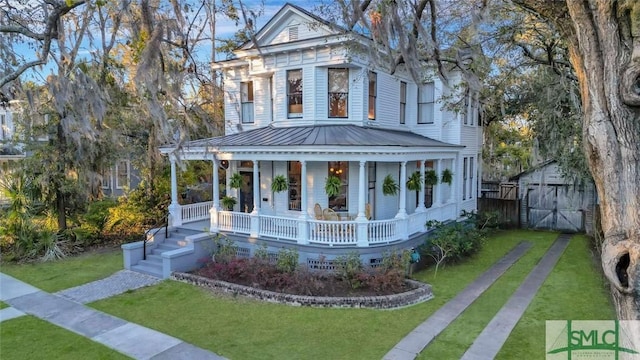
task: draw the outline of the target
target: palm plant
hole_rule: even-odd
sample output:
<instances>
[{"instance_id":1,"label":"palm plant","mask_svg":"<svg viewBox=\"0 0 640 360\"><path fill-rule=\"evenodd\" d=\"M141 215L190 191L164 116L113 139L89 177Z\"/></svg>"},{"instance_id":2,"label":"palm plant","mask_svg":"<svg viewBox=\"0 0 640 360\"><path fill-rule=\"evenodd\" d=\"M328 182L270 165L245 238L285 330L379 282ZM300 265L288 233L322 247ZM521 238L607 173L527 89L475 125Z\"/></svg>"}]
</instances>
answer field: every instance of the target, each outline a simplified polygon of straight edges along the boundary
<instances>
[{"instance_id":1,"label":"palm plant","mask_svg":"<svg viewBox=\"0 0 640 360\"><path fill-rule=\"evenodd\" d=\"M243 181L242 177L239 173L235 173L230 177L230 181L229 185L231 188L238 189L242 186L242 181Z\"/></svg>"},{"instance_id":2,"label":"palm plant","mask_svg":"<svg viewBox=\"0 0 640 360\"><path fill-rule=\"evenodd\" d=\"M383 182L382 188L383 194L387 196L391 195L395 195L397 194L399 190L399 186L395 181L391 174L387 174L384 179Z\"/></svg>"},{"instance_id":3,"label":"palm plant","mask_svg":"<svg viewBox=\"0 0 640 360\"><path fill-rule=\"evenodd\" d=\"M334 175L330 175L326 180L325 187L325 191L328 196L331 197L338 195L340 193L340 189L342 182L340 178Z\"/></svg>"},{"instance_id":4,"label":"palm plant","mask_svg":"<svg viewBox=\"0 0 640 360\"><path fill-rule=\"evenodd\" d=\"M425 185L430 186L436 185L438 182L438 177L435 171L436 170L430 169L425 172Z\"/></svg>"},{"instance_id":5,"label":"palm plant","mask_svg":"<svg viewBox=\"0 0 640 360\"><path fill-rule=\"evenodd\" d=\"M444 183L451 185L452 184L452 180L453 174L451 170L447 168L448 169L444 169L441 176L441 182Z\"/></svg>"},{"instance_id":6,"label":"palm plant","mask_svg":"<svg viewBox=\"0 0 640 360\"><path fill-rule=\"evenodd\" d=\"M422 178L420 172L416 171L415 172L411 174L411 175L407 181L406 186L407 184L407 189L413 191L420 191L422 188Z\"/></svg>"}]
</instances>

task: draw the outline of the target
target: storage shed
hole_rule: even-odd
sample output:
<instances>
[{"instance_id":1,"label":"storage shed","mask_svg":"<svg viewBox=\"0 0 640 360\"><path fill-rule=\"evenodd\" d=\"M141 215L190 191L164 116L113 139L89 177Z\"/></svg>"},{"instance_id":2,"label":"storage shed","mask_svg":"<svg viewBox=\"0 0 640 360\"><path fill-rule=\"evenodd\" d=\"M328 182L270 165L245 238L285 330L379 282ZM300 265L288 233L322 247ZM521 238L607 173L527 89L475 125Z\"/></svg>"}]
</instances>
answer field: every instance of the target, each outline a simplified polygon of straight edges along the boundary
<instances>
[{"instance_id":1,"label":"storage shed","mask_svg":"<svg viewBox=\"0 0 640 360\"><path fill-rule=\"evenodd\" d=\"M522 227L553 230L568 232L585 232L593 235L596 211L597 197L594 184L590 181L584 184L574 184L564 178L557 162L552 160L543 163L511 178L510 181L518 181L519 196L521 207L520 215Z\"/></svg>"}]
</instances>

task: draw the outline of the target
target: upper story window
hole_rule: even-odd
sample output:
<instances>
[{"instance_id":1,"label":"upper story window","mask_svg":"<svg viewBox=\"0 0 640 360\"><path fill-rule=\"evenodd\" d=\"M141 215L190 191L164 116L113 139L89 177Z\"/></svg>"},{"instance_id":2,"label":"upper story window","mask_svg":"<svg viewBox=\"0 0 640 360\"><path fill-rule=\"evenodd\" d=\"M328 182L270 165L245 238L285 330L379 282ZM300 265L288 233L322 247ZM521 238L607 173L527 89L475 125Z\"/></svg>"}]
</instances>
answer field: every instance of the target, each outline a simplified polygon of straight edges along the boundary
<instances>
[{"instance_id":1,"label":"upper story window","mask_svg":"<svg viewBox=\"0 0 640 360\"><path fill-rule=\"evenodd\" d=\"M328 90L329 112L329 117L336 118L347 118L348 116L349 77L349 69L345 68L328 68Z\"/></svg>"},{"instance_id":2,"label":"upper story window","mask_svg":"<svg viewBox=\"0 0 640 360\"><path fill-rule=\"evenodd\" d=\"M299 69L287 71L287 92L288 114L288 118L303 117L303 90L302 71L303 70Z\"/></svg>"},{"instance_id":3,"label":"upper story window","mask_svg":"<svg viewBox=\"0 0 640 360\"><path fill-rule=\"evenodd\" d=\"M406 97L407 83L405 82L400 82L400 115L399 113L400 124L405 124L406 118Z\"/></svg>"},{"instance_id":4,"label":"upper story window","mask_svg":"<svg viewBox=\"0 0 640 360\"><path fill-rule=\"evenodd\" d=\"M434 82L430 82L422 85L418 88L418 124L429 124L434 123Z\"/></svg>"},{"instance_id":5,"label":"upper story window","mask_svg":"<svg viewBox=\"0 0 640 360\"><path fill-rule=\"evenodd\" d=\"M254 123L254 100L253 81L249 81L247 82L241 82L241 109L242 123Z\"/></svg>"},{"instance_id":6,"label":"upper story window","mask_svg":"<svg viewBox=\"0 0 640 360\"><path fill-rule=\"evenodd\" d=\"M375 120L376 116L376 107L377 85L377 75L375 72L369 71L368 77L369 81L368 94L368 120Z\"/></svg>"},{"instance_id":7,"label":"upper story window","mask_svg":"<svg viewBox=\"0 0 640 360\"><path fill-rule=\"evenodd\" d=\"M468 158L464 156L463 161L463 183L462 200L466 200L467 198L467 187L468 167Z\"/></svg>"}]
</instances>

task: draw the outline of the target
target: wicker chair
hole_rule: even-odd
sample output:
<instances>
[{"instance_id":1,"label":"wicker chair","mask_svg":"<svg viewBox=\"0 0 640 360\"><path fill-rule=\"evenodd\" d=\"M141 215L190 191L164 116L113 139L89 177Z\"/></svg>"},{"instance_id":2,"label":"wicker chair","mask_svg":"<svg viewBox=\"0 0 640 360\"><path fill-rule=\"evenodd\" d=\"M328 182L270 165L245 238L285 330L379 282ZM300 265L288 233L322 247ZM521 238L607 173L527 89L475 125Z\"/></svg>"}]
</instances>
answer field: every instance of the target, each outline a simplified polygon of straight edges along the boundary
<instances>
[{"instance_id":1,"label":"wicker chair","mask_svg":"<svg viewBox=\"0 0 640 360\"><path fill-rule=\"evenodd\" d=\"M371 220L372 216L372 212L371 205L370 203L366 203L365 208L365 216L367 220Z\"/></svg>"},{"instance_id":2,"label":"wicker chair","mask_svg":"<svg viewBox=\"0 0 640 360\"><path fill-rule=\"evenodd\" d=\"M322 207L317 203L316 203L314 207L314 211L315 219L318 220L324 220L323 211Z\"/></svg>"},{"instance_id":3,"label":"wicker chair","mask_svg":"<svg viewBox=\"0 0 640 360\"><path fill-rule=\"evenodd\" d=\"M340 219L338 215L333 209L329 208L325 208L323 211L323 214L324 220L333 221L339 221Z\"/></svg>"}]
</instances>

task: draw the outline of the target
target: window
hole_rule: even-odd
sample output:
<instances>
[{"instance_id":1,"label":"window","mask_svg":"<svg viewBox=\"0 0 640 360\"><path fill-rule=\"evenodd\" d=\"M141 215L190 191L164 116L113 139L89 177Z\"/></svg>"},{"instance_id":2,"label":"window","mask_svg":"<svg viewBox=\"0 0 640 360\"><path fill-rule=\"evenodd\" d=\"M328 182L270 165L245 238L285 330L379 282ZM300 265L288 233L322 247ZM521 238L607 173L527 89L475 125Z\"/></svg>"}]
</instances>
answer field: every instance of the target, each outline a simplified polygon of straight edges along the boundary
<instances>
[{"instance_id":1,"label":"window","mask_svg":"<svg viewBox=\"0 0 640 360\"><path fill-rule=\"evenodd\" d=\"M434 123L434 82L423 84L423 85L419 87L418 92L418 124L427 124Z\"/></svg>"},{"instance_id":2,"label":"window","mask_svg":"<svg viewBox=\"0 0 640 360\"><path fill-rule=\"evenodd\" d=\"M400 124L405 124L406 118L406 95L407 83L405 82L400 82Z\"/></svg>"},{"instance_id":3,"label":"window","mask_svg":"<svg viewBox=\"0 0 640 360\"><path fill-rule=\"evenodd\" d=\"M341 181L340 191L337 195L329 197L329 207L335 211L348 212L348 162L337 161L339 162L329 162L328 165L329 169L328 174L330 176L334 176L338 177Z\"/></svg>"},{"instance_id":4,"label":"window","mask_svg":"<svg viewBox=\"0 0 640 360\"><path fill-rule=\"evenodd\" d=\"M125 187L129 187L129 162L125 160L117 161L116 168L116 188L121 189Z\"/></svg>"},{"instance_id":5,"label":"window","mask_svg":"<svg viewBox=\"0 0 640 360\"><path fill-rule=\"evenodd\" d=\"M242 119L242 123L254 123L254 97L253 84L252 80L247 82L241 82L241 105Z\"/></svg>"},{"instance_id":6,"label":"window","mask_svg":"<svg viewBox=\"0 0 640 360\"><path fill-rule=\"evenodd\" d=\"M429 185L425 184L424 199L425 207L429 208L432 207L433 203L433 185ZM432 161L426 161L425 163L425 167L426 171L433 170L434 168L434 162Z\"/></svg>"},{"instance_id":7,"label":"window","mask_svg":"<svg viewBox=\"0 0 640 360\"><path fill-rule=\"evenodd\" d=\"M475 98L475 97L470 95L470 100L469 98L470 103L469 118L469 125L474 125L474 120L476 119L477 115L477 102Z\"/></svg>"},{"instance_id":8,"label":"window","mask_svg":"<svg viewBox=\"0 0 640 360\"><path fill-rule=\"evenodd\" d=\"M103 189L110 189L111 187L111 169L107 167L106 167L101 171L102 181L101 185Z\"/></svg>"},{"instance_id":9,"label":"window","mask_svg":"<svg viewBox=\"0 0 640 360\"><path fill-rule=\"evenodd\" d=\"M470 177L469 186L469 198L473 198L473 194L474 172L474 157L470 157L469 162L469 179Z\"/></svg>"},{"instance_id":10,"label":"window","mask_svg":"<svg viewBox=\"0 0 640 360\"><path fill-rule=\"evenodd\" d=\"M5 136L6 137L8 138L7 134L8 132L9 131L5 130L6 125L5 114L0 114L0 140L5 140Z\"/></svg>"},{"instance_id":11,"label":"window","mask_svg":"<svg viewBox=\"0 0 640 360\"><path fill-rule=\"evenodd\" d=\"M287 174L289 185L288 189L289 201L288 209L292 210L301 211L301 204L300 200L301 192L301 163L297 161L288 161L288 170Z\"/></svg>"},{"instance_id":12,"label":"window","mask_svg":"<svg viewBox=\"0 0 640 360\"><path fill-rule=\"evenodd\" d=\"M349 80L349 70L345 68L330 68L328 71L328 86L329 94L328 92L329 108L329 117L336 118L344 118L348 117L348 102Z\"/></svg>"},{"instance_id":13,"label":"window","mask_svg":"<svg viewBox=\"0 0 640 360\"><path fill-rule=\"evenodd\" d=\"M291 118L303 117L303 93L302 70L298 69L299 70L291 70L287 71L287 90L288 112L288 117Z\"/></svg>"},{"instance_id":14,"label":"window","mask_svg":"<svg viewBox=\"0 0 640 360\"><path fill-rule=\"evenodd\" d=\"M376 107L377 85L377 75L375 72L369 71L369 77L368 75L369 81L368 93L369 98L368 109L368 120L375 120L376 116Z\"/></svg>"},{"instance_id":15,"label":"window","mask_svg":"<svg viewBox=\"0 0 640 360\"><path fill-rule=\"evenodd\" d=\"M468 172L467 174L468 159L469 158L465 157L463 159L463 189L462 200L466 200L467 196L467 180Z\"/></svg>"},{"instance_id":16,"label":"window","mask_svg":"<svg viewBox=\"0 0 640 360\"><path fill-rule=\"evenodd\" d=\"M463 124L466 125L468 124L469 118L469 95L468 90L465 94L464 101L464 106L462 114L463 120Z\"/></svg>"}]
</instances>

